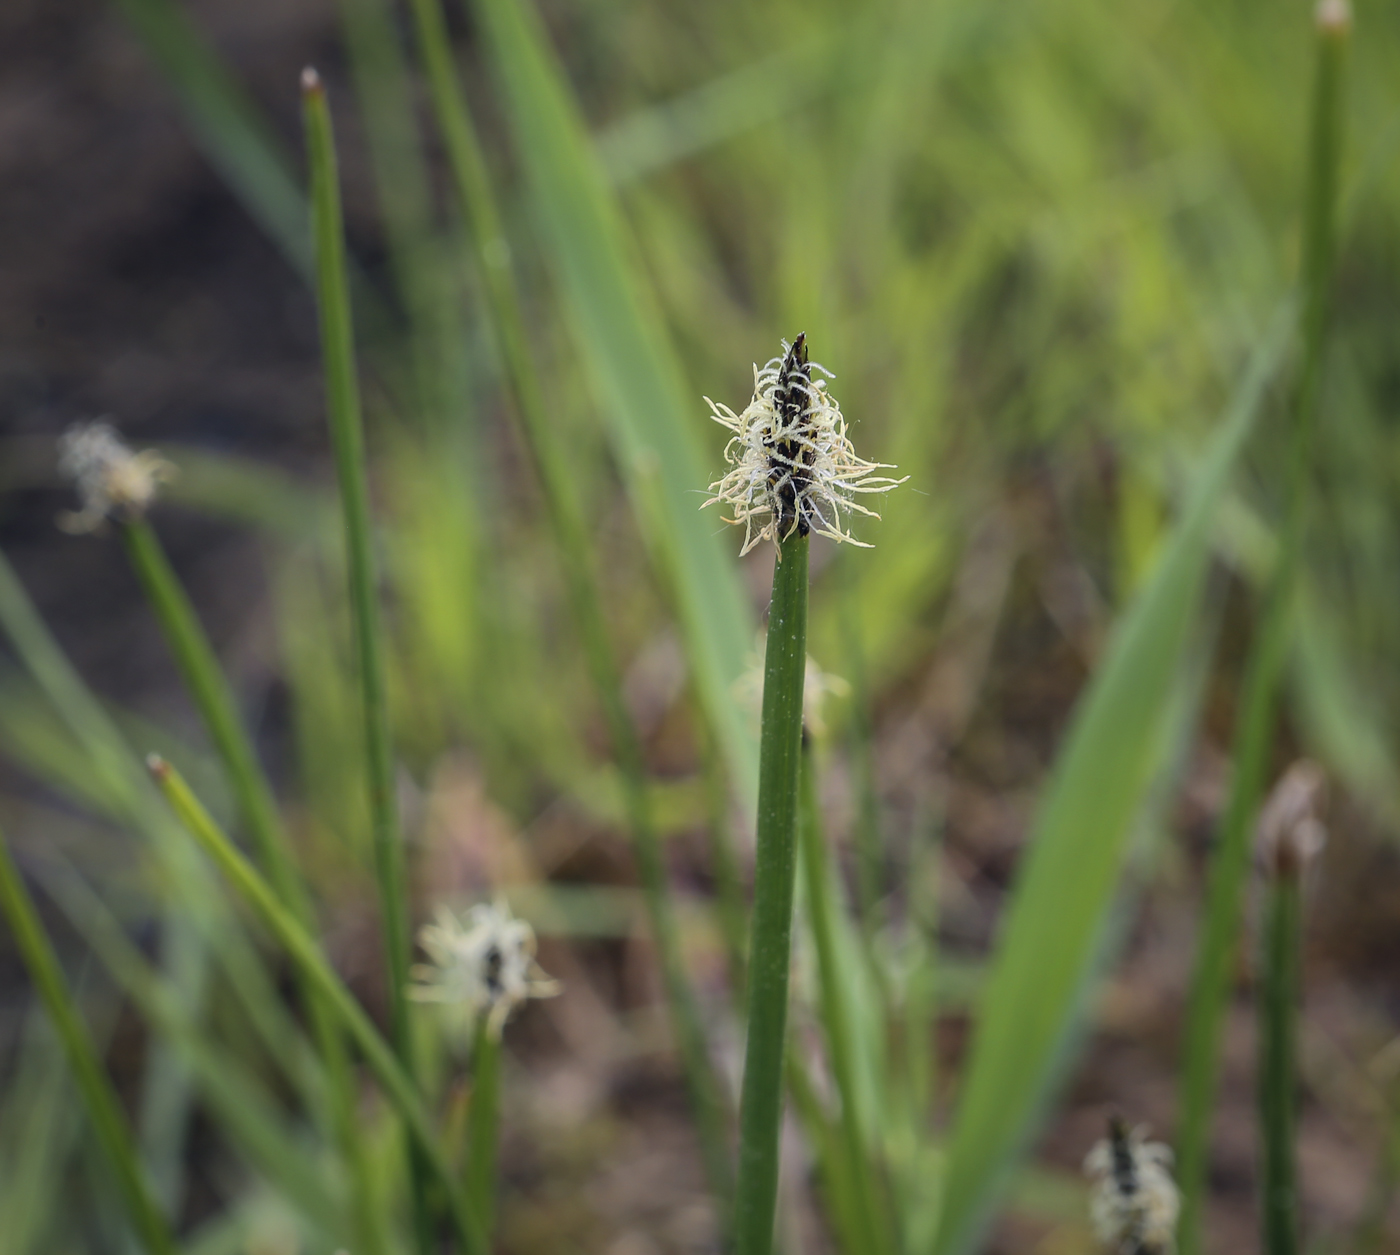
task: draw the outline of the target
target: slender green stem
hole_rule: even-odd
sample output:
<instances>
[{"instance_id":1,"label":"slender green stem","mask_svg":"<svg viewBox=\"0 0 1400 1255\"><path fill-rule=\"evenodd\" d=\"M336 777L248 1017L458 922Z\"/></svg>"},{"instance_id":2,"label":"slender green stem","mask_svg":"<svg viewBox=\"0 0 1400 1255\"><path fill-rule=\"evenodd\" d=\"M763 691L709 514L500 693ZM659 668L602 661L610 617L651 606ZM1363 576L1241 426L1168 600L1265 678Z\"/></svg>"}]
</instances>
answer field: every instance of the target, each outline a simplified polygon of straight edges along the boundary
<instances>
[{"instance_id":1,"label":"slender green stem","mask_svg":"<svg viewBox=\"0 0 1400 1255\"><path fill-rule=\"evenodd\" d=\"M1296 869L1280 868L1270 877L1264 909L1262 982L1259 1001L1259 1056L1258 1097L1262 1137L1262 1184L1261 1223L1264 1255L1299 1255L1299 1242L1294 1141L1296 1118L1296 1029L1300 983L1301 932L1299 880Z\"/></svg>"},{"instance_id":2,"label":"slender green stem","mask_svg":"<svg viewBox=\"0 0 1400 1255\"><path fill-rule=\"evenodd\" d=\"M304 897L281 834L274 797L236 714L234 699L213 649L153 530L144 519L138 518L120 524L120 534L129 559L163 631L164 637L230 780L240 811L263 869L285 904L294 909Z\"/></svg>"},{"instance_id":3,"label":"slender green stem","mask_svg":"<svg viewBox=\"0 0 1400 1255\"><path fill-rule=\"evenodd\" d=\"M500 1116L500 1072L502 1047L499 1038L490 1031L487 1021L483 1016L478 1027L472 1059L472 1088L468 1107L467 1158L465 1178L467 1196L488 1237L493 1230L497 1175L498 1143Z\"/></svg>"},{"instance_id":4,"label":"slender green stem","mask_svg":"<svg viewBox=\"0 0 1400 1255\"><path fill-rule=\"evenodd\" d=\"M1210 879L1205 927L1189 1000L1177 1157L1183 1203L1178 1232L1182 1255L1199 1253L1208 1141L1217 1078L1220 1032L1229 991L1230 958L1238 935L1242 888L1249 864L1249 836L1262 791L1274 731L1279 684L1290 638L1291 614L1305 518L1306 490L1318 408L1335 239L1334 225L1341 141L1345 51L1349 29L1345 3L1326 3L1319 11L1316 75L1311 116L1302 274L1301 361L1294 402L1288 463L1286 513L1278 560L1273 571L1258 633L1245 670L1233 752L1235 770Z\"/></svg>"},{"instance_id":5,"label":"slender green stem","mask_svg":"<svg viewBox=\"0 0 1400 1255\"><path fill-rule=\"evenodd\" d=\"M772 1248L777 1190L795 869L802 714L806 650L809 540L796 534L783 543L774 574L765 662L754 897L749 965L748 1033L741 1099L739 1164L734 1223L737 1255L768 1255Z\"/></svg>"},{"instance_id":6,"label":"slender green stem","mask_svg":"<svg viewBox=\"0 0 1400 1255\"><path fill-rule=\"evenodd\" d=\"M262 868L282 904L309 930L314 922L313 910L293 860L270 786L236 712L234 699L215 653L153 530L143 518L121 524L122 541L206 728L225 767ZM357 1214L357 1244L369 1255L384 1250L384 1238L373 1210L367 1158L357 1128L354 1084L342 1038L317 996L303 982L302 995L317 1048L326 1066L333 1132L353 1178L352 1204Z\"/></svg>"},{"instance_id":7,"label":"slender green stem","mask_svg":"<svg viewBox=\"0 0 1400 1255\"><path fill-rule=\"evenodd\" d=\"M60 1038L99 1143L114 1171L124 1204L138 1236L151 1255L173 1255L177 1249L167 1222L157 1207L139 1162L132 1135L119 1103L76 1008L56 956L5 841L0 834L0 905L10 924L23 959Z\"/></svg>"},{"instance_id":8,"label":"slender green stem","mask_svg":"<svg viewBox=\"0 0 1400 1255\"><path fill-rule=\"evenodd\" d=\"M177 771L155 754L147 760L155 781L181 823L275 937L341 1023L407 1127L424 1164L448 1202L451 1222L464 1248L475 1255L484 1255L487 1245L482 1227L440 1150L431 1123L421 1103L413 1079L336 974L309 933L278 900L273 890L216 824Z\"/></svg>"},{"instance_id":9,"label":"slender green stem","mask_svg":"<svg viewBox=\"0 0 1400 1255\"><path fill-rule=\"evenodd\" d=\"M621 773L629 825L672 1022L696 1118L710 1186L723 1206L732 1194L732 1178L725 1136L726 1110L708 1051L701 1016L685 967L650 800L640 738L626 705L604 615L586 527L573 490L573 477L537 381L509 261L509 252L480 145L453 69L446 28L439 0L411 0L432 99L487 296L487 301L516 417L536 471L540 479L572 607Z\"/></svg>"},{"instance_id":10,"label":"slender green stem","mask_svg":"<svg viewBox=\"0 0 1400 1255\"><path fill-rule=\"evenodd\" d=\"M877 1200L879 1192L859 1115L852 1035L853 1020L837 958L834 915L839 908L833 900L831 877L818 808L811 751L802 754L799 832L808 917L817 953L821 1015L839 1100L843 1155L862 1237L858 1255L871 1255L891 1249L886 1218Z\"/></svg>"},{"instance_id":11,"label":"slender green stem","mask_svg":"<svg viewBox=\"0 0 1400 1255\"><path fill-rule=\"evenodd\" d=\"M415 1055L406 993L411 945L403 849L396 807L384 668L380 637L362 427L334 138L323 86L313 70L303 74L303 112L309 158L318 297L328 416L344 518L347 566L362 705L371 824L385 948L392 1039L400 1061L410 1078L415 1072ZM415 1231L420 1252L427 1255L433 1247L431 1212L426 1192L425 1166L410 1146L410 1163Z\"/></svg>"}]
</instances>

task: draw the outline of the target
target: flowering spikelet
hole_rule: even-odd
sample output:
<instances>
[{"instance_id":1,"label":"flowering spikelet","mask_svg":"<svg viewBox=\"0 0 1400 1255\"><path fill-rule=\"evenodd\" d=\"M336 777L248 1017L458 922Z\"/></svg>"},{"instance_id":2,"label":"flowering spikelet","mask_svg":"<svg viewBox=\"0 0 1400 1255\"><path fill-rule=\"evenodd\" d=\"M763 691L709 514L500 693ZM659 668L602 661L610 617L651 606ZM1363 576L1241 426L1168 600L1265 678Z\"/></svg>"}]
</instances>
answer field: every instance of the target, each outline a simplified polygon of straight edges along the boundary
<instances>
[{"instance_id":1,"label":"flowering spikelet","mask_svg":"<svg viewBox=\"0 0 1400 1255\"><path fill-rule=\"evenodd\" d=\"M97 421L72 425L59 440L59 473L75 482L82 509L78 512L60 514L58 524L66 531L77 533L98 531L109 516L130 519L142 515L154 498L158 485L173 478L176 468L152 449L133 453L109 423Z\"/></svg>"},{"instance_id":2,"label":"flowering spikelet","mask_svg":"<svg viewBox=\"0 0 1400 1255\"><path fill-rule=\"evenodd\" d=\"M707 489L712 495L703 505L725 503L734 513L726 521L746 527L741 557L765 539L777 545L795 532L803 537L812 532L867 548L843 527L841 510L880 517L853 498L857 494L886 492L905 480L879 476L875 472L892 466L864 461L855 455L838 403L828 393L824 379L812 379L813 369L832 379L831 373L809 359L804 335L798 335L792 346L783 341L783 355L770 360L761 370L755 365L754 397L741 415L705 397L715 420L735 433L724 450L730 470Z\"/></svg>"},{"instance_id":3,"label":"flowering spikelet","mask_svg":"<svg viewBox=\"0 0 1400 1255\"><path fill-rule=\"evenodd\" d=\"M1109 1123L1109 1136L1099 1141L1085 1158L1084 1171L1096 1180L1091 1202L1091 1217L1096 1239L1106 1255L1173 1255L1175 1248L1174 1236L1179 1208L1179 1194L1170 1174L1172 1151L1163 1143L1146 1141L1146 1130L1142 1126L1129 1130L1122 1120L1114 1116Z\"/></svg>"},{"instance_id":4,"label":"flowering spikelet","mask_svg":"<svg viewBox=\"0 0 1400 1255\"><path fill-rule=\"evenodd\" d=\"M461 920L445 907L438 907L436 923L423 926L418 940L433 962L413 967L412 974L418 982L407 991L414 1000L444 1003L458 1008L470 1021L485 1013L488 1033L498 1040L505 1022L515 1007L529 999L555 996L561 985L544 972L535 959L536 941L533 930L527 922L513 918L504 903L474 905Z\"/></svg>"}]
</instances>

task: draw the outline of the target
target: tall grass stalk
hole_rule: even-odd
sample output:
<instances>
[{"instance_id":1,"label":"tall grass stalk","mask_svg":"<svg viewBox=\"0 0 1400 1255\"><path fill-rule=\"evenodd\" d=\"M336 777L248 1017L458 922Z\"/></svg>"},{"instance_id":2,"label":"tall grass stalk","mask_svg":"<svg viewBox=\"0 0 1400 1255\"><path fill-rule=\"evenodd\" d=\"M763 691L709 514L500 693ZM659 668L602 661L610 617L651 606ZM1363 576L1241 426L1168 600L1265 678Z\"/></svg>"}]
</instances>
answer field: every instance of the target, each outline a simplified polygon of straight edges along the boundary
<instances>
[{"instance_id":1,"label":"tall grass stalk","mask_svg":"<svg viewBox=\"0 0 1400 1255\"><path fill-rule=\"evenodd\" d=\"M571 604L622 779L624 803L673 1025L697 1123L709 1181L718 1199L726 1205L732 1192L732 1176L725 1134L725 1105L708 1053L702 1021L682 957L679 934L650 800L641 742L623 695L621 676L615 662L583 516L575 496L573 476L537 380L509 259L510 255L480 143L456 77L442 9L438 0L411 0L432 99L480 273L516 420L540 481Z\"/></svg>"},{"instance_id":2,"label":"tall grass stalk","mask_svg":"<svg viewBox=\"0 0 1400 1255\"><path fill-rule=\"evenodd\" d=\"M127 1121L77 1010L57 958L4 839L0 833L0 906L8 920L27 969L56 1029L98 1141L114 1172L123 1202L136 1233L150 1255L175 1255L177 1248L167 1222L159 1210L142 1169Z\"/></svg>"},{"instance_id":3,"label":"tall grass stalk","mask_svg":"<svg viewBox=\"0 0 1400 1255\"><path fill-rule=\"evenodd\" d=\"M800 794L800 854L808 916L817 953L821 1018L840 1106L841 1148L850 1182L859 1233L863 1234L862 1255L878 1255L891 1249L887 1217L879 1202L880 1191L860 1116L855 1070L852 1009L844 987L837 952L834 915L841 909L834 893L819 812L812 752L802 754Z\"/></svg>"},{"instance_id":4,"label":"tall grass stalk","mask_svg":"<svg viewBox=\"0 0 1400 1255\"><path fill-rule=\"evenodd\" d=\"M739 1160L734 1221L737 1255L768 1255L772 1248L777 1191L796 852L808 598L808 537L793 534L781 544L780 558L775 567L765 657L754 892L748 977L748 1031L741 1099Z\"/></svg>"},{"instance_id":5,"label":"tall grass stalk","mask_svg":"<svg viewBox=\"0 0 1400 1255\"><path fill-rule=\"evenodd\" d=\"M281 902L305 928L312 929L313 911L290 851L270 785L236 713L234 699L213 649L151 526L141 517L120 524L123 545L153 609L185 683L223 763L264 872ZM356 1212L357 1244L369 1255L384 1250L384 1239L371 1204L368 1161L356 1125L356 1095L343 1040L317 995L303 984L302 993L316 1046L326 1068L331 1127L352 1179L351 1204Z\"/></svg>"},{"instance_id":6,"label":"tall grass stalk","mask_svg":"<svg viewBox=\"0 0 1400 1255\"><path fill-rule=\"evenodd\" d=\"M1230 985L1230 959L1238 937L1242 890L1249 863L1250 831L1257 811L1274 736L1280 679L1290 640L1291 621L1304 529L1307 489L1318 410L1335 243L1335 219L1342 139L1344 70L1351 18L1345 0L1323 0L1317 15L1315 77L1311 111L1301 282L1301 358L1291 418L1287 470L1285 516L1278 557L1270 581L1259 627L1244 673L1233 749L1234 775L1210 876L1205 926L1189 999L1177 1155L1182 1204L1178 1233L1182 1255L1196 1255L1200 1251L1208 1141L1217 1080L1220 1033Z\"/></svg>"},{"instance_id":7,"label":"tall grass stalk","mask_svg":"<svg viewBox=\"0 0 1400 1255\"><path fill-rule=\"evenodd\" d=\"M177 771L155 754L147 760L152 775L176 816L224 877L280 943L297 968L320 995L356 1046L410 1133L424 1167L444 1196L452 1226L464 1249L472 1255L486 1255L487 1241L479 1220L439 1148L433 1126L421 1102L414 1080L334 971L315 941L280 902L270 886L220 829Z\"/></svg>"},{"instance_id":8,"label":"tall grass stalk","mask_svg":"<svg viewBox=\"0 0 1400 1255\"><path fill-rule=\"evenodd\" d=\"M1258 1097L1262 1138L1262 1175L1261 1224L1264 1255L1297 1255L1300 1250L1294 1141L1296 1121L1296 1042L1300 981L1301 945L1300 869L1296 861L1279 855L1268 879L1263 916L1262 976L1259 1005L1259 1058Z\"/></svg>"},{"instance_id":9,"label":"tall grass stalk","mask_svg":"<svg viewBox=\"0 0 1400 1255\"><path fill-rule=\"evenodd\" d=\"M307 69L302 78L304 124L308 148L319 311L328 416L342 503L357 666L361 693L372 836L382 921L392 1037L400 1063L411 1078L416 1068L413 1038L406 993L411 945L403 845L396 806L384 670L378 614L362 428L337 167L332 129L324 88L315 70ZM434 1244L423 1156L409 1147L415 1233L421 1253L428 1255Z\"/></svg>"}]
</instances>

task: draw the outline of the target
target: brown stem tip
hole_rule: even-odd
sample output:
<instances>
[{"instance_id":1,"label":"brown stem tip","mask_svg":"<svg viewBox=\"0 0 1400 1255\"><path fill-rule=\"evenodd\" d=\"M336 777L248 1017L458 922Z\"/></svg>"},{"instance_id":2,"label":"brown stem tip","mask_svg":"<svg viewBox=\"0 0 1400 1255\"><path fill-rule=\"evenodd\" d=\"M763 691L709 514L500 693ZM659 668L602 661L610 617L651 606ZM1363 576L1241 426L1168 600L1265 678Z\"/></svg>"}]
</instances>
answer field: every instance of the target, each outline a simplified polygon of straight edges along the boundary
<instances>
[{"instance_id":1,"label":"brown stem tip","mask_svg":"<svg viewBox=\"0 0 1400 1255\"><path fill-rule=\"evenodd\" d=\"M148 770L152 777L158 782L162 782L169 776L171 769L170 765L160 754L152 753L147 755L145 762Z\"/></svg>"},{"instance_id":2,"label":"brown stem tip","mask_svg":"<svg viewBox=\"0 0 1400 1255\"><path fill-rule=\"evenodd\" d=\"M324 85L318 72L314 67L308 66L302 70L300 79L301 89L304 96L320 95L324 94Z\"/></svg>"}]
</instances>

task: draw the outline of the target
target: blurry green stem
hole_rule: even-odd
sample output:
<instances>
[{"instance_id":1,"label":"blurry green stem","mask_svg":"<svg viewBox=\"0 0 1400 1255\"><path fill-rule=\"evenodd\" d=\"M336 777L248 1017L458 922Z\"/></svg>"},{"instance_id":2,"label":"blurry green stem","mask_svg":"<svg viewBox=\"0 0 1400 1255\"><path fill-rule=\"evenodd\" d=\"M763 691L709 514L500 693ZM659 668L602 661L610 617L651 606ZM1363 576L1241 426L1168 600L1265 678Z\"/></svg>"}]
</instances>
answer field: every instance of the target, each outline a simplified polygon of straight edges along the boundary
<instances>
[{"instance_id":1,"label":"blurry green stem","mask_svg":"<svg viewBox=\"0 0 1400 1255\"><path fill-rule=\"evenodd\" d=\"M1262 983L1259 1001L1259 1105L1262 1136L1262 1249L1265 1255L1298 1255L1299 1244L1294 1142L1296 1107L1296 1028L1300 980L1300 888L1297 868L1281 867L1270 876L1264 909Z\"/></svg>"},{"instance_id":2,"label":"blurry green stem","mask_svg":"<svg viewBox=\"0 0 1400 1255\"><path fill-rule=\"evenodd\" d=\"M739 1161L734 1222L737 1255L767 1255L772 1249L778 1178L795 866L807 619L809 539L793 534L783 543L775 569L765 659L754 897L749 965L748 1034L741 1100Z\"/></svg>"},{"instance_id":3,"label":"blurry green stem","mask_svg":"<svg viewBox=\"0 0 1400 1255\"><path fill-rule=\"evenodd\" d=\"M152 776L181 823L285 949L290 958L324 1000L356 1045L410 1132L426 1168L436 1180L447 1201L452 1224L465 1249L473 1255L485 1255L487 1245L482 1228L439 1149L430 1120L420 1102L414 1081L331 967L313 939L277 899L271 888L214 822L178 772L155 754L147 760Z\"/></svg>"},{"instance_id":4,"label":"blurry green stem","mask_svg":"<svg viewBox=\"0 0 1400 1255\"><path fill-rule=\"evenodd\" d=\"M498 1152L500 1092L501 1042L489 1029L486 1017L482 1017L478 1026L472 1060L472 1087L468 1112L466 1183L467 1197L488 1238L493 1231Z\"/></svg>"},{"instance_id":5,"label":"blurry green stem","mask_svg":"<svg viewBox=\"0 0 1400 1255\"><path fill-rule=\"evenodd\" d=\"M1211 1114L1214 1106L1221 1024L1229 991L1230 958L1238 935L1241 894L1249 863L1250 833L1261 795L1274 735L1279 685L1290 637L1291 615L1305 519L1306 491L1319 403L1330 282L1335 247L1334 224L1342 130L1344 66L1349 24L1345 2L1329 0L1319 8L1316 74L1311 119L1302 277L1301 354L1288 455L1286 513L1277 562L1272 574L1260 624L1243 679L1233 752L1234 776L1210 877L1205 928L1190 994L1177 1157L1183 1204L1178 1233L1182 1255L1198 1255Z\"/></svg>"},{"instance_id":6,"label":"blurry green stem","mask_svg":"<svg viewBox=\"0 0 1400 1255\"><path fill-rule=\"evenodd\" d=\"M10 924L23 959L59 1035L98 1140L111 1165L134 1228L150 1255L174 1255L176 1247L167 1223L158 1210L141 1169L128 1125L74 1004L63 973L5 841L0 834L0 904Z\"/></svg>"},{"instance_id":7,"label":"blurry green stem","mask_svg":"<svg viewBox=\"0 0 1400 1255\"><path fill-rule=\"evenodd\" d=\"M510 255L479 142L456 79L442 10L438 0L411 0L431 94L486 293L494 331L521 431L541 483L571 602L622 777L625 804L648 913L712 1190L724 1204L732 1191L722 1095L708 1055L702 1021L685 969L657 832L651 810L641 743L624 699L589 550L588 532L573 492L571 470L537 382L509 260Z\"/></svg>"},{"instance_id":8,"label":"blurry green stem","mask_svg":"<svg viewBox=\"0 0 1400 1255\"><path fill-rule=\"evenodd\" d=\"M309 160L318 303L329 422L344 518L347 566L362 704L371 822L383 928L392 1038L401 1065L412 1078L415 1060L406 992L411 944L403 850L396 805L383 660L381 649L360 406L334 140L324 89L314 69L303 73L303 110ZM434 1246L422 1159L409 1149L416 1238L423 1255Z\"/></svg>"},{"instance_id":9,"label":"blurry green stem","mask_svg":"<svg viewBox=\"0 0 1400 1255\"><path fill-rule=\"evenodd\" d=\"M143 518L122 522L120 532L130 560L157 617L187 687L228 774L262 868L283 906L304 926L311 929L314 914L289 851L270 786L236 712L234 699L213 649L153 530ZM302 993L317 1046L328 1073L332 1126L353 1178L351 1196L357 1215L357 1243L370 1255L383 1249L383 1238L372 1207L368 1164L356 1126L355 1091L342 1038L315 993L303 985Z\"/></svg>"},{"instance_id":10,"label":"blurry green stem","mask_svg":"<svg viewBox=\"0 0 1400 1255\"><path fill-rule=\"evenodd\" d=\"M840 1104L841 1141L862 1240L861 1249L850 1255L875 1255L889 1249L888 1232L877 1201L878 1190L859 1115L852 1039L853 1019L838 963L834 915L837 910L818 809L814 766L810 749L802 753L799 831L808 916L816 948L821 996L821 1015Z\"/></svg>"}]
</instances>

